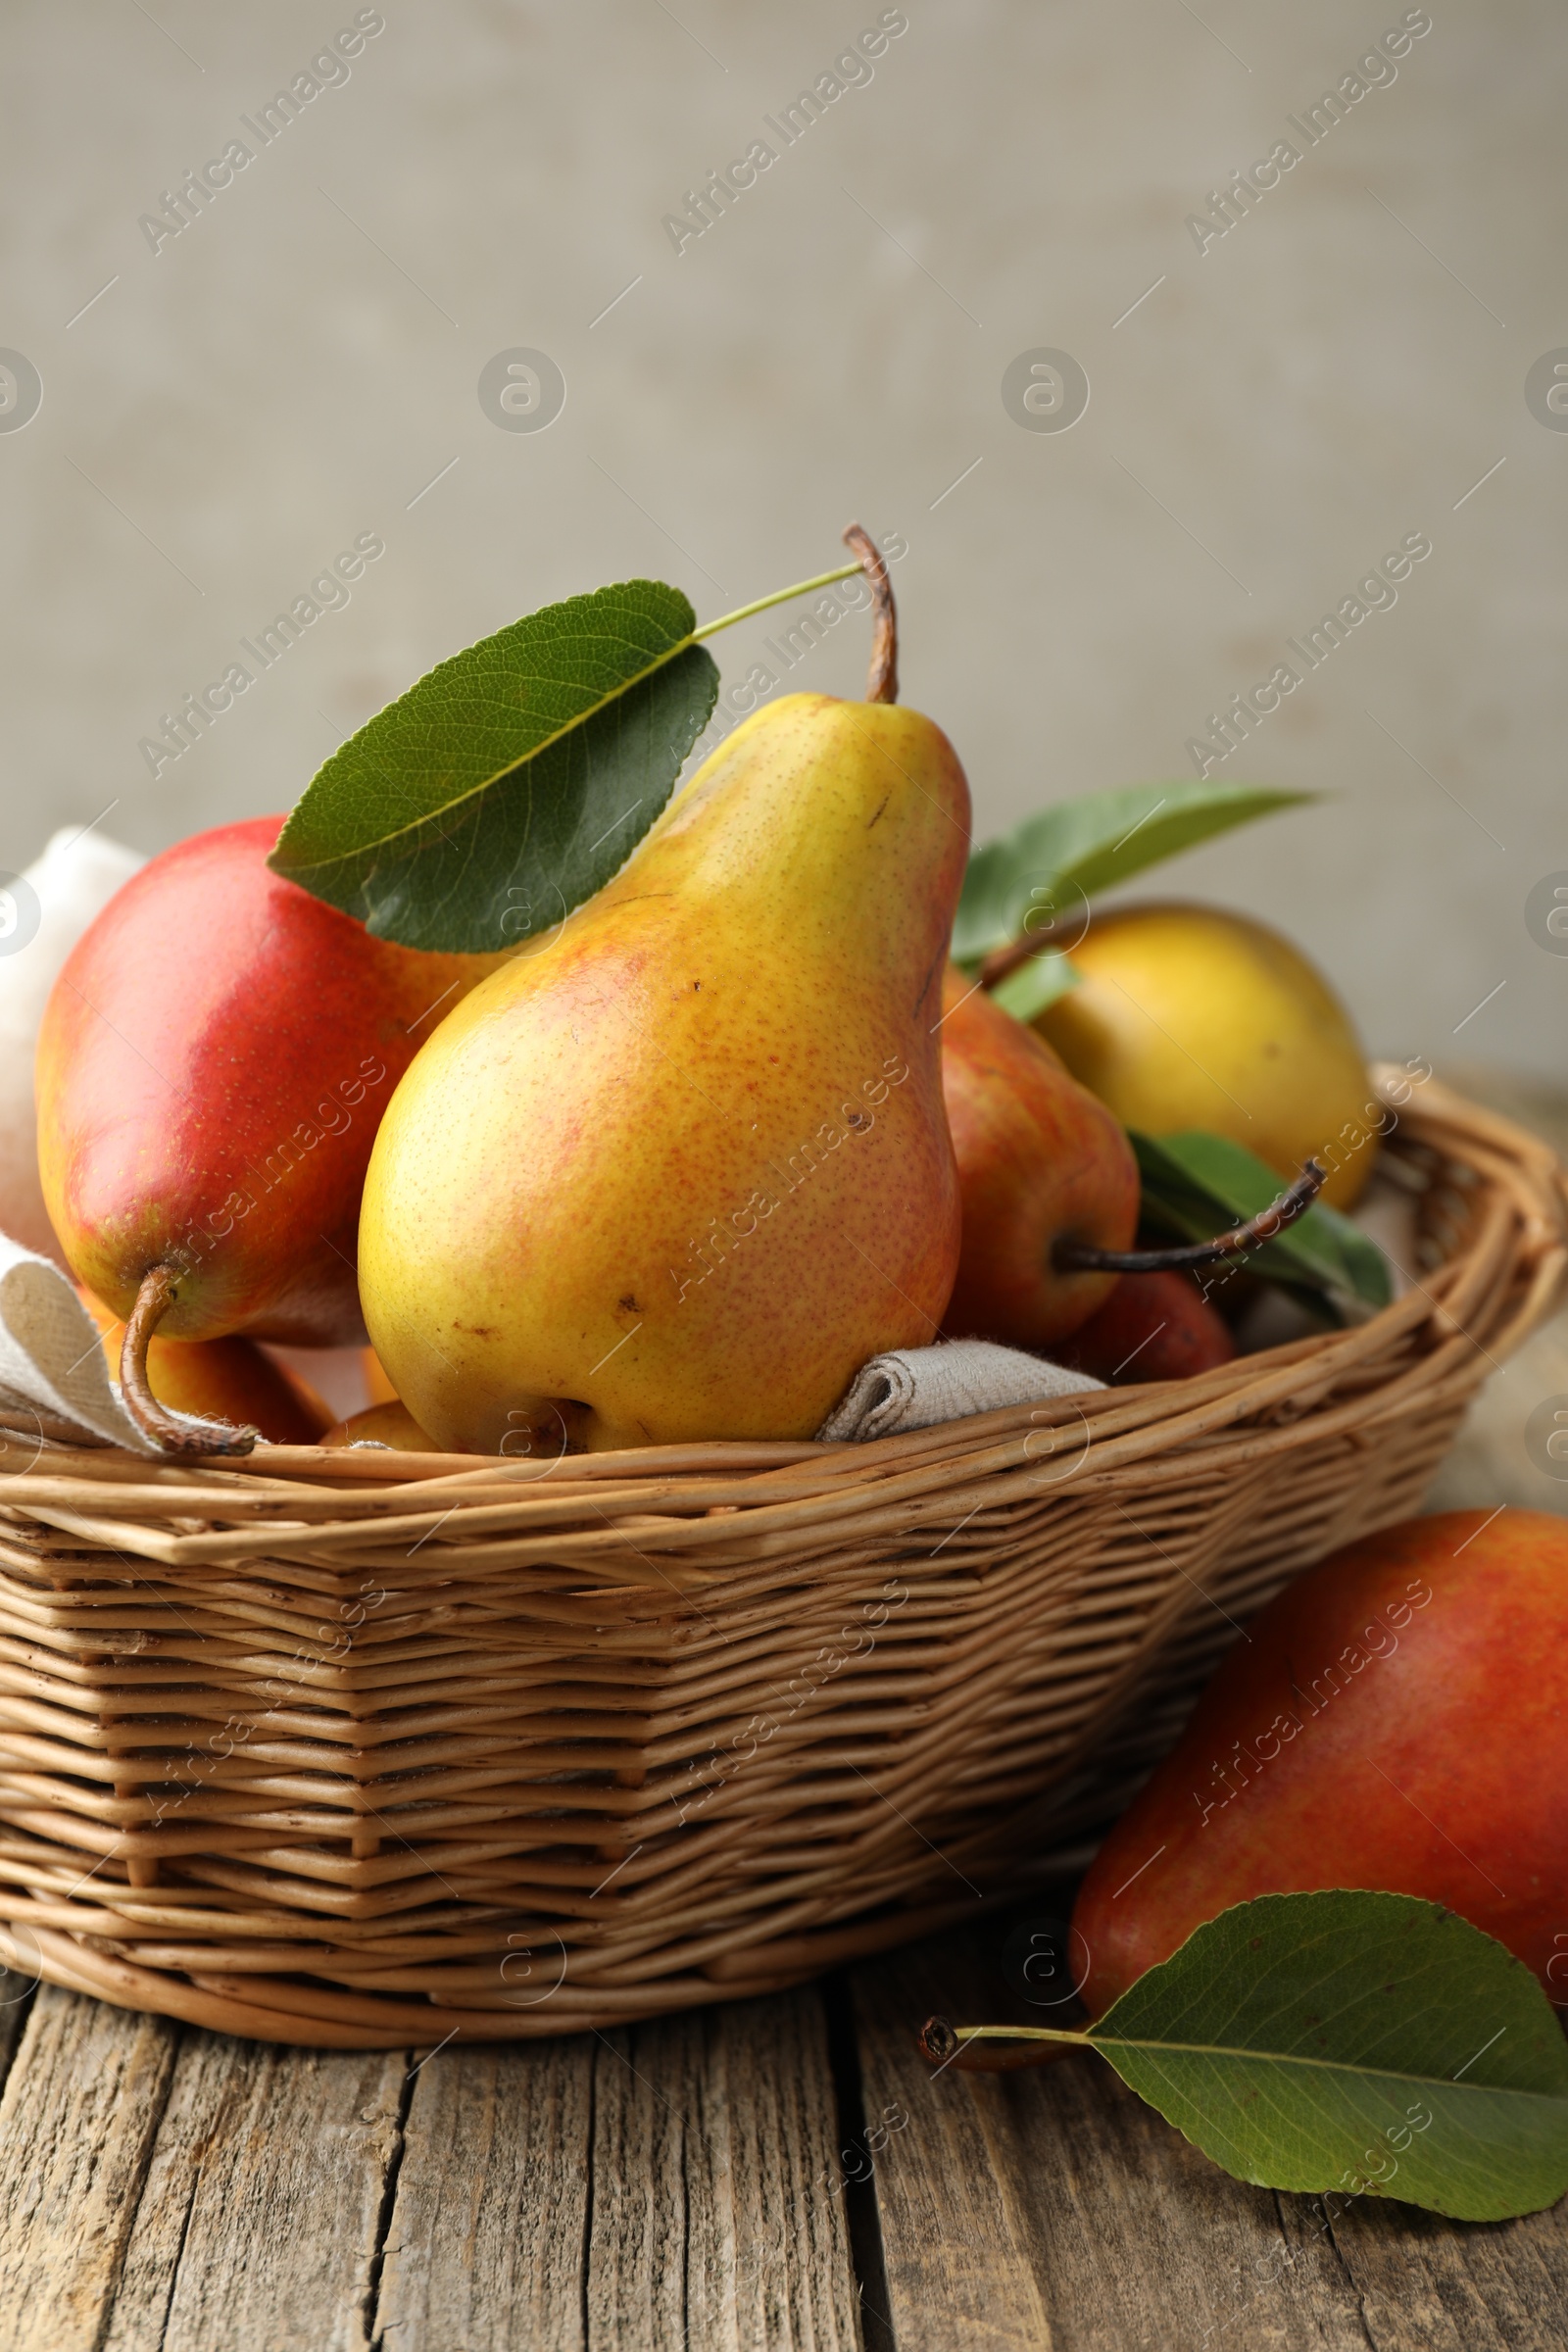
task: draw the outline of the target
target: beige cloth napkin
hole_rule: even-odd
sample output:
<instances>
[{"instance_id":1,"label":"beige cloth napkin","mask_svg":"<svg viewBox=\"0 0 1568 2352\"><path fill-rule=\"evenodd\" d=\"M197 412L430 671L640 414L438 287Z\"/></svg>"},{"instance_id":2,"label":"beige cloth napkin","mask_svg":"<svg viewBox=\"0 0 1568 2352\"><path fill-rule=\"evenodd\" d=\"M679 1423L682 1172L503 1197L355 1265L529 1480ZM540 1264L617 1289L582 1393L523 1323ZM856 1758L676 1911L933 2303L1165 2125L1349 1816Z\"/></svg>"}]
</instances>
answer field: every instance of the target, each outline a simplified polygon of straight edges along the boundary
<instances>
[{"instance_id":1,"label":"beige cloth napkin","mask_svg":"<svg viewBox=\"0 0 1568 2352\"><path fill-rule=\"evenodd\" d=\"M1017 1404L1037 1402L1102 1388L1099 1380L994 1343L972 1340L879 1354L864 1366L817 1434L819 1442L858 1444Z\"/></svg>"},{"instance_id":2,"label":"beige cloth napkin","mask_svg":"<svg viewBox=\"0 0 1568 2352\"><path fill-rule=\"evenodd\" d=\"M46 1436L111 1444L144 1454L156 1452L125 1411L118 1385L111 1379L97 1330L66 1275L50 1261L0 1235L0 1422L22 1438ZM16 1437L0 1441L0 1475L31 1466Z\"/></svg>"}]
</instances>

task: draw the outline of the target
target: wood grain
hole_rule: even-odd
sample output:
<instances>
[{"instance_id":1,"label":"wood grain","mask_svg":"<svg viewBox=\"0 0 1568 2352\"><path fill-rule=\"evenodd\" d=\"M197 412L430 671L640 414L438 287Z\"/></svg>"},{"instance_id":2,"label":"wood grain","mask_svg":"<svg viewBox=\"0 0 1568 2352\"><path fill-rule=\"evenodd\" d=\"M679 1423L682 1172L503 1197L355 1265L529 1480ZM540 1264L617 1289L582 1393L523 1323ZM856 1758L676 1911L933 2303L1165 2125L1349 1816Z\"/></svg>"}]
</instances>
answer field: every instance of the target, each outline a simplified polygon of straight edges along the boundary
<instances>
[{"instance_id":1,"label":"wood grain","mask_svg":"<svg viewBox=\"0 0 1568 2352\"><path fill-rule=\"evenodd\" d=\"M31 2006L0 2101L0 2340L10 2352L96 2352L115 2294L139 2194L169 2092L179 2030L165 2020L113 2010L93 2000L44 1986Z\"/></svg>"},{"instance_id":2,"label":"wood grain","mask_svg":"<svg viewBox=\"0 0 1568 2352\"><path fill-rule=\"evenodd\" d=\"M855 2288L835 2162L836 2111L821 1995L815 1988L602 2036L595 2081L594 2209L586 2288L592 2352L678 2352L690 2342L724 2352L854 2352L858 2342Z\"/></svg>"},{"instance_id":3,"label":"wood grain","mask_svg":"<svg viewBox=\"0 0 1568 2352\"><path fill-rule=\"evenodd\" d=\"M1420 2212L1367 2204L1335 2221L1334 2233L1378 2352L1403 2352L1406 2346L1426 2352L1561 2352L1568 2339L1568 2206L1500 2226L1455 2224Z\"/></svg>"},{"instance_id":4,"label":"wood grain","mask_svg":"<svg viewBox=\"0 0 1568 2352\"><path fill-rule=\"evenodd\" d=\"M125 2252L123 2278L104 2345L106 2352L366 2352L386 2192L397 2153L407 2055L284 2050L191 2031L180 2048Z\"/></svg>"},{"instance_id":5,"label":"wood grain","mask_svg":"<svg viewBox=\"0 0 1568 2352\"><path fill-rule=\"evenodd\" d=\"M1029 2201L1034 2193L1012 2109L990 2079L935 2077L913 2044L923 2018L938 2009L968 2018L975 2000L987 2000L986 2019L1004 2020L1013 2009L995 2009L1002 1982L976 1985L975 1936L963 1931L863 1967L852 1979L865 2114L889 2124L887 2144L872 2157L888 2297L888 2318L899 2352L945 2352L957 2343L974 2352L1055 2345L1034 2258Z\"/></svg>"},{"instance_id":6,"label":"wood grain","mask_svg":"<svg viewBox=\"0 0 1568 2352\"><path fill-rule=\"evenodd\" d=\"M378 2323L389 2352L509 2352L516 2345L544 2352L582 2352L583 2277L589 2208L595 2043L586 2037L521 2046L456 2046L424 2059L416 2074L380 2287Z\"/></svg>"},{"instance_id":7,"label":"wood grain","mask_svg":"<svg viewBox=\"0 0 1568 2352\"><path fill-rule=\"evenodd\" d=\"M379 2325L390 2352L680 2352L689 2346L723 2352L855 2352L856 2291L833 2168L835 2105L820 1994L810 1990L559 2043L438 2052L419 2070L409 2117L379 2301Z\"/></svg>"}]
</instances>

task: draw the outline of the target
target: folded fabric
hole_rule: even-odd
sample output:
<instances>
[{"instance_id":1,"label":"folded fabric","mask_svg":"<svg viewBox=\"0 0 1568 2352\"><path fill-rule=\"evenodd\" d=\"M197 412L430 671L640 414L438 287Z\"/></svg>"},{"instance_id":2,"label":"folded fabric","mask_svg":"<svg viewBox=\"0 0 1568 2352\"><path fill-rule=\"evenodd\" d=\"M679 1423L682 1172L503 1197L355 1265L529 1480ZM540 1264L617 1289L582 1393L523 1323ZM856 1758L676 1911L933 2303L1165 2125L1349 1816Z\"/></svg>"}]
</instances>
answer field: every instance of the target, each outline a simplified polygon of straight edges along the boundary
<instances>
[{"instance_id":1,"label":"folded fabric","mask_svg":"<svg viewBox=\"0 0 1568 2352\"><path fill-rule=\"evenodd\" d=\"M66 1275L50 1261L0 1235L0 1422L17 1435L111 1444L143 1454L156 1451L126 1412L118 1385L111 1379L97 1329ZM0 1440L0 1474L28 1467L14 1437Z\"/></svg>"},{"instance_id":2,"label":"folded fabric","mask_svg":"<svg viewBox=\"0 0 1568 2352\"><path fill-rule=\"evenodd\" d=\"M858 1444L1017 1404L1038 1402L1102 1388L1101 1381L995 1343L971 1340L883 1353L868 1361L817 1434L821 1442Z\"/></svg>"}]
</instances>

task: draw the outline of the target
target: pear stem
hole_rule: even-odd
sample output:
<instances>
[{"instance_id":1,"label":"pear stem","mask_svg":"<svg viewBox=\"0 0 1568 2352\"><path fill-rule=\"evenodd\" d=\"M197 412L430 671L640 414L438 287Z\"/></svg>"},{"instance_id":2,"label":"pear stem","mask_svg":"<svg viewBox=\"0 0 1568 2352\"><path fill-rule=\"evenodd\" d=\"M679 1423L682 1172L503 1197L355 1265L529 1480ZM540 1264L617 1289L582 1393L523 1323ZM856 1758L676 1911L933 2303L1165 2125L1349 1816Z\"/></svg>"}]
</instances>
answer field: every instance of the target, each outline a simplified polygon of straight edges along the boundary
<instances>
[{"instance_id":1,"label":"pear stem","mask_svg":"<svg viewBox=\"0 0 1568 2352\"><path fill-rule=\"evenodd\" d=\"M873 612L873 639L866 695L867 703L895 705L898 698L898 636L896 608L884 559L867 532L857 521L848 526L842 535L845 543L856 551L871 591Z\"/></svg>"},{"instance_id":2,"label":"pear stem","mask_svg":"<svg viewBox=\"0 0 1568 2352\"><path fill-rule=\"evenodd\" d=\"M760 598L719 618L703 624L692 631L690 641L699 642L744 619L794 598L827 586L854 575L862 567L857 563L841 566L810 579Z\"/></svg>"},{"instance_id":3,"label":"pear stem","mask_svg":"<svg viewBox=\"0 0 1568 2352\"><path fill-rule=\"evenodd\" d=\"M1192 1269L1225 1261L1273 1237L1306 1210L1326 1180L1326 1169L1316 1158L1308 1158L1300 1175L1277 1199L1250 1220L1205 1242L1164 1248L1119 1251L1102 1250L1065 1236L1056 1241L1051 1260L1057 1271L1102 1271L1121 1274Z\"/></svg>"},{"instance_id":4,"label":"pear stem","mask_svg":"<svg viewBox=\"0 0 1568 2352\"><path fill-rule=\"evenodd\" d=\"M147 1378L147 1355L150 1340L174 1297L175 1273L170 1266L160 1264L142 1278L133 1309L126 1323L121 1355L121 1388L126 1410L141 1431L167 1457L248 1454L261 1434L253 1428L172 1412L153 1396Z\"/></svg>"}]
</instances>

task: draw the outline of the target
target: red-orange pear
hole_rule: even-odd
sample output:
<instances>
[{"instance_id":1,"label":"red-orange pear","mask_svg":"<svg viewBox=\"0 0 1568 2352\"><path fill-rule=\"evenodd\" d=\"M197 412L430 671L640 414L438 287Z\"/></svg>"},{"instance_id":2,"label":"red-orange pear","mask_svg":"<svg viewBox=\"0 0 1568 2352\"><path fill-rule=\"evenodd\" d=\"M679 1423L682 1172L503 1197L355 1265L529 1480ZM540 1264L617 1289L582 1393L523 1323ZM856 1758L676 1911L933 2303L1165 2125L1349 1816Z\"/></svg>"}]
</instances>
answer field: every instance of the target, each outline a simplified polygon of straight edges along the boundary
<instances>
[{"instance_id":1,"label":"red-orange pear","mask_svg":"<svg viewBox=\"0 0 1568 2352\"><path fill-rule=\"evenodd\" d=\"M419 1047L462 996L506 957L431 955L395 947L266 866L283 820L271 815L204 832L152 859L114 898L74 949L50 997L39 1039L36 1076L40 1173L48 1211L75 1277L134 1328L123 1380L128 1403L150 1435L176 1450L192 1440L142 1396L130 1362L156 1320L168 1340L206 1340L236 1333L311 1347L364 1340L354 1265L365 1169L385 1103Z\"/></svg>"},{"instance_id":2,"label":"red-orange pear","mask_svg":"<svg viewBox=\"0 0 1568 2352\"><path fill-rule=\"evenodd\" d=\"M1189 1377L1233 1359L1237 1350L1230 1329L1190 1276L1180 1271L1123 1273L1107 1299L1057 1351L1060 1361L1106 1381L1128 1384Z\"/></svg>"},{"instance_id":3,"label":"red-orange pear","mask_svg":"<svg viewBox=\"0 0 1568 2352\"><path fill-rule=\"evenodd\" d=\"M1027 1349L1048 1349L1077 1329L1104 1301L1119 1278L1113 1273L1058 1270L1052 1260L1055 1243L1070 1239L1107 1250L1127 1250L1136 1232L1140 1198L1140 1173L1125 1132L1109 1110L1074 1079L1051 1048L953 966L948 968L944 993L942 1074L947 1114L957 1161L963 1231L957 1274L944 1325L953 1337L985 1337Z\"/></svg>"},{"instance_id":4,"label":"red-orange pear","mask_svg":"<svg viewBox=\"0 0 1568 2352\"><path fill-rule=\"evenodd\" d=\"M1111 1833L1084 1882L1073 1918L1087 2002L1096 2016L1200 1925L1236 1903L1266 1893L1362 1886L1439 1901L1501 1941L1540 1977L1553 1999L1568 2003L1568 1524L1553 1515L1512 1510L1456 1512L1408 1521L1352 1544L1293 1584L1252 1622L1212 1680L1179 1743Z\"/></svg>"}]
</instances>

